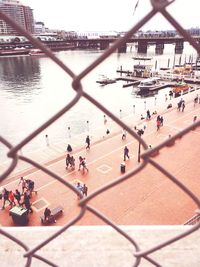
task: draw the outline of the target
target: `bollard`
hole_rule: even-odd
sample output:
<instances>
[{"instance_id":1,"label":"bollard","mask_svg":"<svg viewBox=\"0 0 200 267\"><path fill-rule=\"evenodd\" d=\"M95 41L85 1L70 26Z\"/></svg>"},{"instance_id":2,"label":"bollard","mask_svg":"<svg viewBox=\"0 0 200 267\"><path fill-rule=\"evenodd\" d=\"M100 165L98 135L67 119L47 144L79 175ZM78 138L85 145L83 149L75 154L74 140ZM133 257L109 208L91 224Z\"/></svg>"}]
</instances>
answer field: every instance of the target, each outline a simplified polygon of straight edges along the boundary
<instances>
[{"instance_id":1,"label":"bollard","mask_svg":"<svg viewBox=\"0 0 200 267\"><path fill-rule=\"evenodd\" d=\"M89 121L86 121L87 125L87 130L89 133Z\"/></svg>"},{"instance_id":2,"label":"bollard","mask_svg":"<svg viewBox=\"0 0 200 267\"><path fill-rule=\"evenodd\" d=\"M49 139L47 133L45 136L46 141L46 145L49 146Z\"/></svg>"},{"instance_id":3,"label":"bollard","mask_svg":"<svg viewBox=\"0 0 200 267\"><path fill-rule=\"evenodd\" d=\"M121 120L122 116L122 110L120 108L120 116L119 116Z\"/></svg>"},{"instance_id":4,"label":"bollard","mask_svg":"<svg viewBox=\"0 0 200 267\"><path fill-rule=\"evenodd\" d=\"M121 173L125 173L126 166L124 162L122 162L120 166Z\"/></svg>"},{"instance_id":5,"label":"bollard","mask_svg":"<svg viewBox=\"0 0 200 267\"><path fill-rule=\"evenodd\" d=\"M135 105L133 105L133 112L135 115Z\"/></svg>"},{"instance_id":6,"label":"bollard","mask_svg":"<svg viewBox=\"0 0 200 267\"><path fill-rule=\"evenodd\" d=\"M68 129L68 137L71 138L71 130L69 126Z\"/></svg>"}]
</instances>

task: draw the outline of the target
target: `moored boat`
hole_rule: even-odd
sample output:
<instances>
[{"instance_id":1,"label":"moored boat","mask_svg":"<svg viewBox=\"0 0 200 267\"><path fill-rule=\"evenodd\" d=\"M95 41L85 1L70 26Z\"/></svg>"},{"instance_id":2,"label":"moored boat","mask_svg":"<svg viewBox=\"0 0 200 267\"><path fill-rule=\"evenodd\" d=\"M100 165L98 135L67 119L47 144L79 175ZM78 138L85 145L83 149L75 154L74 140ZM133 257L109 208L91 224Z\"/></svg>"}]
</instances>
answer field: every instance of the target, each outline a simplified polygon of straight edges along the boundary
<instances>
[{"instance_id":1,"label":"moored boat","mask_svg":"<svg viewBox=\"0 0 200 267\"><path fill-rule=\"evenodd\" d=\"M183 82L179 82L181 83L176 83L172 88L172 92L176 95L174 96L179 96L181 93L182 92L188 91L190 88L190 87L187 83Z\"/></svg>"},{"instance_id":2,"label":"moored boat","mask_svg":"<svg viewBox=\"0 0 200 267\"><path fill-rule=\"evenodd\" d=\"M160 78L156 77L151 77L153 78L150 78L142 80L138 86L138 89L142 92L147 92L153 90L157 90L155 89L159 88L160 84L159 82Z\"/></svg>"},{"instance_id":3,"label":"moored boat","mask_svg":"<svg viewBox=\"0 0 200 267\"><path fill-rule=\"evenodd\" d=\"M148 61L152 59L151 57L147 57L138 56L134 57L131 57L135 60L144 61Z\"/></svg>"},{"instance_id":4,"label":"moored boat","mask_svg":"<svg viewBox=\"0 0 200 267\"><path fill-rule=\"evenodd\" d=\"M191 64L185 64L183 65L176 65L174 68L173 73L176 74L182 74L184 75L191 74L193 70L193 68Z\"/></svg>"},{"instance_id":5,"label":"moored boat","mask_svg":"<svg viewBox=\"0 0 200 267\"><path fill-rule=\"evenodd\" d=\"M116 82L116 79L112 79L107 77L103 75L102 76L99 80L96 81L96 82L102 85L104 85L111 84Z\"/></svg>"},{"instance_id":6,"label":"moored boat","mask_svg":"<svg viewBox=\"0 0 200 267\"><path fill-rule=\"evenodd\" d=\"M38 49L31 49L29 53L30 56L45 56L45 54L42 50Z\"/></svg>"},{"instance_id":7,"label":"moored boat","mask_svg":"<svg viewBox=\"0 0 200 267\"><path fill-rule=\"evenodd\" d=\"M29 49L23 48L13 48L15 49L4 50L0 50L0 56L13 56L28 55L29 53Z\"/></svg>"}]
</instances>

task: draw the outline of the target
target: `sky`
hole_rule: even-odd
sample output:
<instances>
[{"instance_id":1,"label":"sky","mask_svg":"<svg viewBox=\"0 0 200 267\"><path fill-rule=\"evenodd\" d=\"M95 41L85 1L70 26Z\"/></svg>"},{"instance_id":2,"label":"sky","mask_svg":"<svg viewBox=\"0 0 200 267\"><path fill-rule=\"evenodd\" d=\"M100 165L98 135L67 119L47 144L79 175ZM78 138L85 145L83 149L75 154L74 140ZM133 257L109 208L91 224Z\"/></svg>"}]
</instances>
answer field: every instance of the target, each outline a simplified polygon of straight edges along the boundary
<instances>
[{"instance_id":1,"label":"sky","mask_svg":"<svg viewBox=\"0 0 200 267\"><path fill-rule=\"evenodd\" d=\"M41 21L45 23L45 26L51 29L57 29L69 31L71 30L78 31L127 31L141 19L151 10L151 5L150 0L140 0L134 14L135 7L138 0L103 0L99 1L95 0L55 0L20 0L20 2L31 7L34 11L34 17L36 21ZM167 9L181 24L185 28L200 27L200 0L175 0ZM168 30L173 28L159 13L148 23L141 30Z\"/></svg>"}]
</instances>

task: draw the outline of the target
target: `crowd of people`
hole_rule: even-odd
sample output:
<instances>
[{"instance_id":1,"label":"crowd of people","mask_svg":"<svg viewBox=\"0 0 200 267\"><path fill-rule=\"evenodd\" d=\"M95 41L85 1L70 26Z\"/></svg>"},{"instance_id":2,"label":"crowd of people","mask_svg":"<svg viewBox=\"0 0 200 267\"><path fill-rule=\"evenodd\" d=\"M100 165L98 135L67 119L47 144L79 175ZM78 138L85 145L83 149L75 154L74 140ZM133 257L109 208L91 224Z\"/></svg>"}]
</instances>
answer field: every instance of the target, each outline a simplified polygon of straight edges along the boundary
<instances>
[{"instance_id":1,"label":"crowd of people","mask_svg":"<svg viewBox=\"0 0 200 267\"><path fill-rule=\"evenodd\" d=\"M11 208L16 205L24 207L28 210L28 212L32 213L33 211L31 207L31 205L30 198L32 197L32 193L34 192L36 193L38 192L34 190L34 181L33 181L30 179L24 179L24 177L21 177L19 182L18 185L19 187L21 184L21 193L20 190L16 189L14 191L10 190L8 190L4 187L2 191L1 196L3 202L2 207L4 210L7 202Z\"/></svg>"}]
</instances>

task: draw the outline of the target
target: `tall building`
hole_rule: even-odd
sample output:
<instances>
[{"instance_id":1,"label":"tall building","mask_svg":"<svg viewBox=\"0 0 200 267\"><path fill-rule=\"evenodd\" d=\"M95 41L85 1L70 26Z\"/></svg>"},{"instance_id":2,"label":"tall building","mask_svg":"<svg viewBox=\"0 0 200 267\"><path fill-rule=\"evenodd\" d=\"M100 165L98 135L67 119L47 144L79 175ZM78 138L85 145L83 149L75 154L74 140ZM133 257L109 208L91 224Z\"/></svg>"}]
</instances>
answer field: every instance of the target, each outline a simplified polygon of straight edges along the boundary
<instances>
[{"instance_id":1,"label":"tall building","mask_svg":"<svg viewBox=\"0 0 200 267\"><path fill-rule=\"evenodd\" d=\"M0 10L10 17L18 24L23 28L29 32L34 34L34 22L33 11L29 6L25 6L20 3L20 1L16 0L0 0ZM4 21L0 19L0 34L12 34L18 35L18 32L14 29L8 24Z\"/></svg>"}]
</instances>

